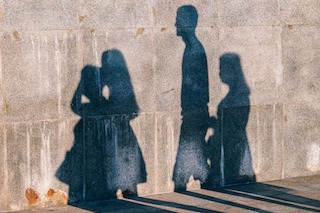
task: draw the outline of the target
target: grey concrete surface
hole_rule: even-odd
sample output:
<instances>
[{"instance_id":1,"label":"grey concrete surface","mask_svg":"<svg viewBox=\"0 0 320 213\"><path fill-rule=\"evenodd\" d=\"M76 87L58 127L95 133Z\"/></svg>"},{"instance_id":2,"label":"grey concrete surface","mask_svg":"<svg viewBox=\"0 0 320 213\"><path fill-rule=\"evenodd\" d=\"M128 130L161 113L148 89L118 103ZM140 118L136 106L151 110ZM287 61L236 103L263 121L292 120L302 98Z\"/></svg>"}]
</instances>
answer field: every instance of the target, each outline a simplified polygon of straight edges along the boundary
<instances>
[{"instance_id":1,"label":"grey concrete surface","mask_svg":"<svg viewBox=\"0 0 320 213\"><path fill-rule=\"evenodd\" d=\"M232 186L221 188L213 188L203 189L178 193L179 192L142 197L137 197L90 203L84 203L65 206L44 208L45 209L35 209L24 211L20 211L21 213L40 212L133 212L206 212L210 213L217 212L306 212L320 212L320 195L319 191L320 183L320 176L310 176L308 177L294 178L288 179Z\"/></svg>"},{"instance_id":2,"label":"grey concrete surface","mask_svg":"<svg viewBox=\"0 0 320 213\"><path fill-rule=\"evenodd\" d=\"M298 0L280 0L279 2L281 14L281 18L285 23L290 24L296 24L301 25L299 24L306 25L304 24L315 25L319 25L319 10L315 9L319 7L319 2L315 0L310 0L302 2Z\"/></svg>"},{"instance_id":3,"label":"grey concrete surface","mask_svg":"<svg viewBox=\"0 0 320 213\"><path fill-rule=\"evenodd\" d=\"M142 0L133 1L127 2L129 1L122 0L115 2L111 1L103 2L97 0L88 2L83 0L79 0L81 1L77 1L77 5L74 5L75 8L79 7L79 20L82 28L86 28L93 29L97 28L99 29L122 28L129 28L148 27L152 27L152 14L151 9L152 3L150 2L146 3L146 2Z\"/></svg>"},{"instance_id":4,"label":"grey concrete surface","mask_svg":"<svg viewBox=\"0 0 320 213\"><path fill-rule=\"evenodd\" d=\"M230 1L224 0L218 1L219 13L221 14L219 17L221 25L234 26L245 25L243 26L257 25L261 26L262 25L275 25L279 23L279 14L278 1L274 0L270 1L265 0L258 2L252 0L250 1L239 0L237 1Z\"/></svg>"},{"instance_id":5,"label":"grey concrete surface","mask_svg":"<svg viewBox=\"0 0 320 213\"><path fill-rule=\"evenodd\" d=\"M120 1L51 0L44 2L37 0L0 0L0 212L24 210L67 202L65 198L89 201L132 195L145 196L174 192L178 185L190 190L199 189L202 184L213 186L224 186L229 183L256 182L320 174L320 148L319 131L320 89L319 84L320 50L319 17L320 5L318 0L264 0L258 1L232 0L152 0L147 2L142 0ZM156 205L176 207L166 211L200 211L221 206L221 211L237 211L232 208L237 206L246 210L258 211L265 208L265 200L259 198L262 206L248 207L249 197L233 195L235 200L212 203L203 202L211 193L218 194L223 192L198 191L195 207L187 203L170 203L170 199L161 201L126 199L117 201L119 206L133 205L133 212L140 208L152 211L165 211ZM190 194L172 194L182 201L189 201ZM296 192L313 197L315 191L303 191ZM283 211L291 211L292 204L286 204ZM193 5L194 9L180 10L185 5ZM184 172L189 174L185 178L176 174ZM277 211L278 206L270 206L271 211ZM199 193L210 193L200 199ZM299 207L296 211L309 209ZM197 165L205 165L202 170ZM183 160L176 166L179 158Z\"/></svg>"},{"instance_id":6,"label":"grey concrete surface","mask_svg":"<svg viewBox=\"0 0 320 213\"><path fill-rule=\"evenodd\" d=\"M52 0L44 2L38 1L26 2L7 1L3 0L5 1L1 1L2 13L3 17L2 24L4 30L7 31L22 30L26 31L31 30L62 30L75 29L79 27L78 19L77 15L78 11L76 5L77 7L78 1L76 0L68 0L66 1L62 0L56 1Z\"/></svg>"}]
</instances>

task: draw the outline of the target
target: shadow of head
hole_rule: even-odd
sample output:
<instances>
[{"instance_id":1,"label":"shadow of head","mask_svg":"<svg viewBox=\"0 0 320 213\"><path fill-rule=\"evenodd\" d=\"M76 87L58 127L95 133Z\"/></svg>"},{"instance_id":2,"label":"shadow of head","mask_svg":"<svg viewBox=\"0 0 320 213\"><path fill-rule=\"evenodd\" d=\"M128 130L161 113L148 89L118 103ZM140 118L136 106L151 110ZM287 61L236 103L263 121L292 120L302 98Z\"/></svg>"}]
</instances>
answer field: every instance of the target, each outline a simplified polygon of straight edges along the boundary
<instances>
[{"instance_id":1,"label":"shadow of head","mask_svg":"<svg viewBox=\"0 0 320 213\"><path fill-rule=\"evenodd\" d=\"M235 83L241 81L239 80L244 79L243 76L240 57L238 54L234 53L225 53L227 54L223 54L220 58L220 70L219 74L222 82L230 86L234 85Z\"/></svg>"},{"instance_id":2,"label":"shadow of head","mask_svg":"<svg viewBox=\"0 0 320 213\"><path fill-rule=\"evenodd\" d=\"M98 103L100 99L99 95L100 85L99 74L99 70L97 67L89 65L88 65L84 67L81 73L81 84L83 87L83 95L89 99L91 104L98 104Z\"/></svg>"},{"instance_id":3,"label":"shadow of head","mask_svg":"<svg viewBox=\"0 0 320 213\"><path fill-rule=\"evenodd\" d=\"M138 113L139 110L135 98L135 96L130 76L125 59L123 55L119 50L115 49L111 49L103 52L102 57L101 77L102 81L102 88L107 87L109 91L109 95L108 99L110 103L108 110L110 114L127 114Z\"/></svg>"},{"instance_id":4,"label":"shadow of head","mask_svg":"<svg viewBox=\"0 0 320 213\"><path fill-rule=\"evenodd\" d=\"M179 7L177 11L176 21L175 25L177 29L177 35L183 37L188 35L189 33L194 32L197 25L198 19L198 15L197 11L195 7L191 5L184 5L186 6Z\"/></svg>"}]
</instances>

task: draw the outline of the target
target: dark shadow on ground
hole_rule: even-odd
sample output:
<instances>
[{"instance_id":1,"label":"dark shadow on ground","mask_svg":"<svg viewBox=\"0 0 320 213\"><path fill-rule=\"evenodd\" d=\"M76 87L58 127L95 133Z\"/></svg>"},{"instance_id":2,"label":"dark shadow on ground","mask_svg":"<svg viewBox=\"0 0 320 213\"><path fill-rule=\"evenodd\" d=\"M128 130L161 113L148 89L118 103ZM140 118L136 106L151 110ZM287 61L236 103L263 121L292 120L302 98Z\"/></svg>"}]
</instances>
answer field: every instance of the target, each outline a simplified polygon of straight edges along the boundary
<instances>
[{"instance_id":1,"label":"dark shadow on ground","mask_svg":"<svg viewBox=\"0 0 320 213\"><path fill-rule=\"evenodd\" d=\"M136 198L132 198L132 200L134 200L142 202L146 204L146 205L150 205L151 204L165 206L174 208L178 208L180 210L186 210L194 212L213 213L221 213L220 211L216 211L196 206L183 204L176 202L171 202L159 200L148 198L142 197L138 197Z\"/></svg>"},{"instance_id":2,"label":"dark shadow on ground","mask_svg":"<svg viewBox=\"0 0 320 213\"><path fill-rule=\"evenodd\" d=\"M102 201L85 203L86 202L74 204L73 206L83 209L98 213L107 212L116 212L121 213L121 212L125 213L130 212L134 213L139 212L156 212L173 213L173 211L166 210L164 209L142 204L124 200L110 200L106 201Z\"/></svg>"},{"instance_id":3,"label":"dark shadow on ground","mask_svg":"<svg viewBox=\"0 0 320 213\"><path fill-rule=\"evenodd\" d=\"M315 212L320 212L320 210L315 208L320 208L320 201L313 199L293 194L297 191L295 190L283 187L275 186L269 184L259 183L251 183L253 184L248 184L232 186L222 188L218 188L208 187L207 190L209 190L227 195L234 196L241 198L245 198L249 199L253 201L261 201L266 203L279 205L280 207L282 206L294 208L300 210ZM210 196L202 194L195 192L190 191L182 193L193 197L221 203L220 199ZM244 208L238 204L230 203L229 201L223 204ZM254 207L249 207L248 210L257 211L251 208Z\"/></svg>"},{"instance_id":4,"label":"dark shadow on ground","mask_svg":"<svg viewBox=\"0 0 320 213\"><path fill-rule=\"evenodd\" d=\"M206 212L208 213L245 211L266 213L286 211L295 212L303 211L316 212L320 212L320 201L313 199L297 195L294 193L301 193L302 191L292 189L263 183L254 183L250 184L245 184L220 188L210 188L199 191L189 191L168 195L168 197L164 194L160 196L162 198L150 197L135 197L127 198L124 200L114 200L98 202L75 204L76 207L96 212L181 212L185 211L198 212ZM184 196L188 196L190 198L182 197Z\"/></svg>"},{"instance_id":5,"label":"dark shadow on ground","mask_svg":"<svg viewBox=\"0 0 320 213\"><path fill-rule=\"evenodd\" d=\"M244 194L245 193L258 196L262 196L267 198L280 200L283 202L288 202L296 204L307 205L315 207L320 207L320 201L318 200L312 199L297 195L293 194L297 192L296 190L290 189L283 187L275 186L270 184L260 183L256 183L254 184L225 187L227 188L223 189L227 192L231 193L235 192L240 194Z\"/></svg>"}]
</instances>

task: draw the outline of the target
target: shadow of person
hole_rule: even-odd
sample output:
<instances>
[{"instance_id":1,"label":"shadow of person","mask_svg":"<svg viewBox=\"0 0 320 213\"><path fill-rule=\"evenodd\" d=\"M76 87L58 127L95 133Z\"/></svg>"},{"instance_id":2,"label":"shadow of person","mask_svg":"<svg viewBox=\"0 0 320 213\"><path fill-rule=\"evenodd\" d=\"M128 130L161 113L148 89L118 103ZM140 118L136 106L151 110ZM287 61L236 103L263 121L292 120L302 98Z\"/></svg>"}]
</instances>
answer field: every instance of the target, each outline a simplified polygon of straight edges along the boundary
<instances>
[{"instance_id":1,"label":"shadow of person","mask_svg":"<svg viewBox=\"0 0 320 213\"><path fill-rule=\"evenodd\" d=\"M209 115L208 110L209 93L208 90L208 75L207 60L204 48L196 36L195 31L198 19L196 8L190 5L181 6L177 11L176 24L177 36L181 36L186 46L184 51L182 63L182 87L181 92L182 124L180 130L179 146L173 173L173 179L175 186L175 190L186 190L186 185L191 177L202 182L206 180L209 170L205 154L205 137L207 129Z\"/></svg>"},{"instance_id":2,"label":"shadow of person","mask_svg":"<svg viewBox=\"0 0 320 213\"><path fill-rule=\"evenodd\" d=\"M129 122L138 115L139 109L137 104L124 58L120 51L116 50L110 50L103 53L102 58L102 67L86 66L82 69L80 82L71 101L71 108L75 114L82 116L74 129L74 145L66 154L65 159L55 174L59 180L69 185L69 203L85 201L102 200L108 199L116 196L116 192L120 190L126 194L135 194L137 184L146 181L146 174L144 161L137 140ZM105 88L109 92L108 97L104 96Z\"/></svg>"},{"instance_id":3,"label":"shadow of person","mask_svg":"<svg viewBox=\"0 0 320 213\"><path fill-rule=\"evenodd\" d=\"M226 53L220 57L220 75L221 81L229 87L229 92L220 103L218 107L217 118L213 117L210 120L210 125L214 130L214 134L208 141L210 148L210 157L209 157L211 164L210 181L217 185L221 185L248 182L253 182L256 180L254 171L252 167L252 162L250 150L246 133L246 128L248 121L250 110L250 99L249 101L250 90L244 78L239 55L232 53Z\"/></svg>"},{"instance_id":4,"label":"shadow of person","mask_svg":"<svg viewBox=\"0 0 320 213\"><path fill-rule=\"evenodd\" d=\"M107 169L108 189L114 190L121 190L124 196L133 194L137 194L137 184L146 182L146 177L147 177L144 160L136 137L131 127L130 122L133 119L138 116L139 110L136 100L130 77L125 60L121 52L115 49L113 49L103 53L102 58L101 76L103 80L103 85L107 86L109 90L108 104L102 104L102 109L105 115L113 115L111 116L107 116L104 121L105 129L105 143L107 147L107 152L108 162Z\"/></svg>"}]
</instances>

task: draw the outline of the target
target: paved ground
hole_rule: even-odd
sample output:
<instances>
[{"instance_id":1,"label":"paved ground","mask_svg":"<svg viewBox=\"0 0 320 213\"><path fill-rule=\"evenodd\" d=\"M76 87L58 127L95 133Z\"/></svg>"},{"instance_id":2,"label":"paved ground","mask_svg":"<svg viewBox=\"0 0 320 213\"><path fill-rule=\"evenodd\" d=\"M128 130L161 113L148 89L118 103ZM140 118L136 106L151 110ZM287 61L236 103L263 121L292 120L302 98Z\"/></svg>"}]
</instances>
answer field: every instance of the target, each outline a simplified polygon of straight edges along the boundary
<instances>
[{"instance_id":1,"label":"paved ground","mask_svg":"<svg viewBox=\"0 0 320 213\"><path fill-rule=\"evenodd\" d=\"M259 183L235 186L223 188L205 189L180 193L173 193L157 195L145 197L134 198L82 204L77 206L63 206L52 208L30 210L19 213L48 212L68 212L72 213L97 212L118 212L116 213L129 212L184 212L320 212L320 176L313 176L311 177L297 178Z\"/></svg>"}]
</instances>

